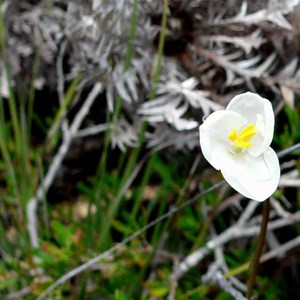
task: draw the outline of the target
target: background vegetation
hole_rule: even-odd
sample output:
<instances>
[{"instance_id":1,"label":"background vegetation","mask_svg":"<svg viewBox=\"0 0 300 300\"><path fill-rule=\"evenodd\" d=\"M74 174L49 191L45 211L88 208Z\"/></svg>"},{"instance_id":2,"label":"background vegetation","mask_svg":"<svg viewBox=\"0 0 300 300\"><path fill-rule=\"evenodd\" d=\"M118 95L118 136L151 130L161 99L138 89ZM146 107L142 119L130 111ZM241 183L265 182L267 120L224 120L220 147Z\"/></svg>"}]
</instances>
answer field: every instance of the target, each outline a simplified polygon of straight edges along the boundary
<instances>
[{"instance_id":1,"label":"background vegetation","mask_svg":"<svg viewBox=\"0 0 300 300\"><path fill-rule=\"evenodd\" d=\"M200 153L198 128L204 116L215 110L225 107L234 95L247 91L257 92L272 102L276 115L275 137L272 147L278 152L300 142L299 96L300 86L299 56L300 52L300 9L298 0L241 1L237 0L176 0L91 0L87 1L41 0L22 1L2 0L0 20L0 91L1 95L0 114L0 299L219 299L244 299L251 258L261 219L261 205L245 199L223 183L221 175L209 166ZM296 299L300 298L299 225L300 216L299 177L299 150L283 155L281 161L282 175L279 187L271 200L271 217L267 239L256 288L258 299Z\"/></svg>"}]
</instances>

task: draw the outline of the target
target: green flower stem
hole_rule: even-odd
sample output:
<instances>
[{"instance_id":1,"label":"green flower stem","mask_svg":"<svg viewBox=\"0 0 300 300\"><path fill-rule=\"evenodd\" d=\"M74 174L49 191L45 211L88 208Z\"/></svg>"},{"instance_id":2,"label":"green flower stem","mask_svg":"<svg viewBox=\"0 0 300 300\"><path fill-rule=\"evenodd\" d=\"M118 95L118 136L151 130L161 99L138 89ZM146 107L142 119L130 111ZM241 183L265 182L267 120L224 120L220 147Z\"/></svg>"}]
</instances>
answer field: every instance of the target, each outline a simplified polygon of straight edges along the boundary
<instances>
[{"instance_id":1,"label":"green flower stem","mask_svg":"<svg viewBox=\"0 0 300 300\"><path fill-rule=\"evenodd\" d=\"M147 122L142 122L141 129L138 138L138 146L133 149L128 159L123 173L121 179L120 185L120 189L116 198L114 202L110 207L107 213L105 220L101 227L101 236L99 240L100 249L104 249L107 248L107 243L106 243L109 230L111 225L111 221L116 214L122 199L122 191L124 186L127 181L129 176L136 164L139 155L142 148L142 144L147 126ZM153 86L151 90L149 99L151 100L155 98L157 85L159 81L161 69L161 61L163 56L163 52L165 41L165 36L167 24L168 0L164 0L164 4L162 20L161 29L159 40L158 52L156 66L153 77ZM116 105L116 112L113 119L113 124L115 124L121 110L121 103L119 100ZM102 165L101 170L104 170L105 162L107 159L105 154L101 164ZM110 141L110 136L107 137L109 138L105 140L105 149L107 149ZM137 0L136 0L134 9L137 10ZM136 19L137 17L136 13L133 14L133 18ZM131 57L131 49L127 54ZM135 20L134 20L133 23L135 28ZM132 31L132 40L134 36ZM127 63L125 64L129 63L126 59ZM125 66L128 67L129 65Z\"/></svg>"},{"instance_id":2,"label":"green flower stem","mask_svg":"<svg viewBox=\"0 0 300 300\"><path fill-rule=\"evenodd\" d=\"M152 89L150 93L150 100L154 99L156 95L156 91L158 83L160 78L161 68L161 64L164 51L165 42L165 38L167 26L168 8L169 2L168 0L164 0L163 7L163 11L161 25L161 29L159 39L158 48L158 52L157 57L156 66L153 77L153 85Z\"/></svg>"},{"instance_id":3,"label":"green flower stem","mask_svg":"<svg viewBox=\"0 0 300 300\"><path fill-rule=\"evenodd\" d=\"M260 232L259 234L257 246L252 260L250 276L247 285L247 293L246 295L248 299L251 299L252 295L253 295L256 276L258 272L260 257L261 256L265 240L270 211L270 199L268 199L263 203L262 224L261 222Z\"/></svg>"}]
</instances>

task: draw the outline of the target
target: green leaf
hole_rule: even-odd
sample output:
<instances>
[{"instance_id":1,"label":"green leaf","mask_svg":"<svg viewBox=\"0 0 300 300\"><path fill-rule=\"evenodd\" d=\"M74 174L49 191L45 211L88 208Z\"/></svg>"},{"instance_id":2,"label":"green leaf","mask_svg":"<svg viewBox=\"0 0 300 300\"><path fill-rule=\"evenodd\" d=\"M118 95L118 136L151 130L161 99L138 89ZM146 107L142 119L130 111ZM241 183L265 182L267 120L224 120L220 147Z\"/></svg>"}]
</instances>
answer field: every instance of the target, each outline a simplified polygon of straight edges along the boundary
<instances>
[{"instance_id":1,"label":"green leaf","mask_svg":"<svg viewBox=\"0 0 300 300\"><path fill-rule=\"evenodd\" d=\"M169 291L169 287L162 282L160 281L154 281L150 280L145 283L145 286L148 288L150 296L153 297L163 297L167 295Z\"/></svg>"},{"instance_id":2,"label":"green leaf","mask_svg":"<svg viewBox=\"0 0 300 300\"><path fill-rule=\"evenodd\" d=\"M116 290L114 295L114 299L117 300L129 300L120 290Z\"/></svg>"},{"instance_id":3,"label":"green leaf","mask_svg":"<svg viewBox=\"0 0 300 300\"><path fill-rule=\"evenodd\" d=\"M112 221L112 227L116 229L118 231L126 235L128 235L132 233L133 229L129 226L128 226L120 221L115 219L113 220Z\"/></svg>"},{"instance_id":4,"label":"green leaf","mask_svg":"<svg viewBox=\"0 0 300 300\"><path fill-rule=\"evenodd\" d=\"M61 246L66 247L71 245L72 243L72 233L70 229L57 220L52 220L51 223L51 227L54 232L56 239L56 240Z\"/></svg>"}]
</instances>

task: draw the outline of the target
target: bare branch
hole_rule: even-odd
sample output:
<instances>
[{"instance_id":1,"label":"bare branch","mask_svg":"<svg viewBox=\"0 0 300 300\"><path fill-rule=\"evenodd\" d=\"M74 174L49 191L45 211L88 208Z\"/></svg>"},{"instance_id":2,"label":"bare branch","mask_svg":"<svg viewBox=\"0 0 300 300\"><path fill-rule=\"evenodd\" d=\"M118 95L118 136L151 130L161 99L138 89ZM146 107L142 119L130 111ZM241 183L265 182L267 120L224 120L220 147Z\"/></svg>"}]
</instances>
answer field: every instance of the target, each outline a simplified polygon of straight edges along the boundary
<instances>
[{"instance_id":1,"label":"bare branch","mask_svg":"<svg viewBox=\"0 0 300 300\"><path fill-rule=\"evenodd\" d=\"M249 224L245 224L242 226L235 224L226 230L217 237L207 242L205 246L188 255L180 264L175 274L175 278L179 279L181 277L190 269L194 267L216 247L220 245L223 245L234 239L250 237L255 236L259 233L259 225L250 226L246 226ZM300 221L300 212L297 212L292 215L290 219L280 219L273 221L269 222L268 231L284 227L295 223Z\"/></svg>"},{"instance_id":2,"label":"bare branch","mask_svg":"<svg viewBox=\"0 0 300 300\"><path fill-rule=\"evenodd\" d=\"M38 205L42 200L45 196L48 190L52 184L55 177L61 166L63 160L71 145L72 140L78 131L80 127L83 120L87 114L96 97L98 96L102 89L102 85L100 83L96 83L89 94L86 100L77 114L67 134L57 153L53 159L46 175L43 179L41 183L36 192L35 196L30 199L27 205L27 210L28 228L29 234L31 241L32 246L35 248L39 248L38 237L37 222L36 217L37 209Z\"/></svg>"}]
</instances>

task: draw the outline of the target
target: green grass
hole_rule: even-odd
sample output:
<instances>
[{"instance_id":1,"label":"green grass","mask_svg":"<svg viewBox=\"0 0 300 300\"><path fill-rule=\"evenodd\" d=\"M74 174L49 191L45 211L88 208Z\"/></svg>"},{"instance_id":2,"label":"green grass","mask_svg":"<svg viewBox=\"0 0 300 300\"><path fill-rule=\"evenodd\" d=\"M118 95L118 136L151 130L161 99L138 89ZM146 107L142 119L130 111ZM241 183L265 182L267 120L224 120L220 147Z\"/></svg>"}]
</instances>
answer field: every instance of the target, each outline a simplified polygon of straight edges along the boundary
<instances>
[{"instance_id":1,"label":"green grass","mask_svg":"<svg viewBox=\"0 0 300 300\"><path fill-rule=\"evenodd\" d=\"M185 201L190 193L189 188L191 180L201 180L196 173L189 179L189 170L194 163L190 155L183 155L180 162L174 164L173 160L159 153L151 154L144 166L143 171L123 195L121 190L132 171L112 170L98 173L98 175L78 184L79 199L82 205L81 210L86 210L86 214L78 215L76 203L53 204L45 202L45 209L40 220L40 250L31 250L26 228L26 219L24 211L26 202L34 192L46 166L41 165L41 151L32 147L28 141L19 150L11 151L21 145L15 141L13 125L1 118L1 172L6 188L2 188L2 199L0 232L1 236L1 249L5 254L0 266L0 295L4 296L27 287L31 290L23 299L34 299L48 286L67 272L128 236L168 210L170 205L177 205ZM173 269L172 258L166 258L157 266L152 265L153 258L164 242L163 249L168 249L170 255L188 254L191 250L201 246L208 239L210 219L206 219L201 210L201 201L204 201L212 207L217 208L220 200L217 191L195 204L140 236L116 253L99 264L95 270L89 270L76 277L75 281L61 286L54 291L52 296L67 300L71 292L78 299L91 299L100 295L108 299L140 299L142 289L147 289L146 295L163 299L169 292L168 278ZM230 299L228 295L211 287L202 284L198 272L192 271L182 280L177 290L178 299L213 299ZM243 275L247 268L238 269L249 259L242 248L241 251L232 251L232 255L228 257L228 263L233 273ZM277 280L272 286L265 286L266 279L260 277L261 284L269 291L269 299L274 299L271 295L277 295L283 283ZM219 215L218 222L222 230L226 229L226 223ZM21 123L22 112L17 111L18 123ZM26 140L26 131L21 131L22 141ZM155 279L149 279L149 272L155 272ZM99 180L101 180L101 192L99 193ZM134 161L139 161L140 157L134 157ZM45 272L45 278L39 272ZM127 176L118 176L123 173Z\"/></svg>"}]
</instances>

